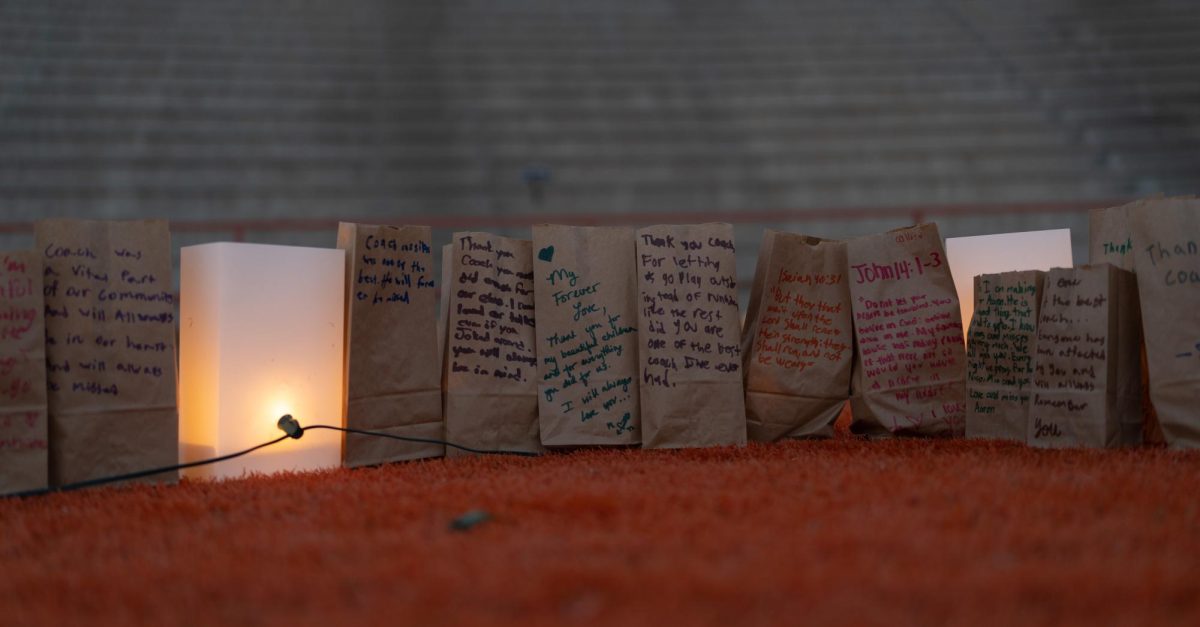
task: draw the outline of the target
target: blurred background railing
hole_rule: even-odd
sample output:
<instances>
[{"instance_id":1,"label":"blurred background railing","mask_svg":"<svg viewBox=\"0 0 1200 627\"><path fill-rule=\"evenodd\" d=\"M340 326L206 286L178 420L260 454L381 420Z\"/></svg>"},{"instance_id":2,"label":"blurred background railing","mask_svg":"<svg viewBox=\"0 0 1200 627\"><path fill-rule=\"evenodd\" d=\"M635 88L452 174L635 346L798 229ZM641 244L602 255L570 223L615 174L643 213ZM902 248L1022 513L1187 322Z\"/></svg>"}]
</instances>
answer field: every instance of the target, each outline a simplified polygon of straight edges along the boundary
<instances>
[{"instance_id":1,"label":"blurred background railing","mask_svg":"<svg viewBox=\"0 0 1200 627\"><path fill-rule=\"evenodd\" d=\"M0 249L28 245L28 222L50 216L171 219L177 245L224 239L331 246L335 220L434 224L443 242L456 229L485 229L520 235L530 223L625 224L719 220L738 224L740 274L749 277L764 226L834 237L857 235L931 218L947 236L1062 227L1073 228L1077 260L1085 261L1086 209L1157 193L1182 194L1200 192L1200 4L1194 0L689 0L450 0L432 3L409 0L0 0L0 223Z\"/></svg>"}]
</instances>

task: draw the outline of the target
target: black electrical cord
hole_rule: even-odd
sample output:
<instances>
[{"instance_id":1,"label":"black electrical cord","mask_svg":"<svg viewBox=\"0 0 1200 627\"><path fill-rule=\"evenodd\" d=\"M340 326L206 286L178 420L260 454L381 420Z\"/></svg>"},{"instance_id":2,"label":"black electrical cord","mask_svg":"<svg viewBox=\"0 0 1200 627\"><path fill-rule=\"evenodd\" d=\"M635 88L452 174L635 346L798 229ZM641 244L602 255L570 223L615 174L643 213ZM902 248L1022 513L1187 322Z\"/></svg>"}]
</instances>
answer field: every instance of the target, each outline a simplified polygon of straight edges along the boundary
<instances>
[{"instance_id":1,"label":"black electrical cord","mask_svg":"<svg viewBox=\"0 0 1200 627\"><path fill-rule=\"evenodd\" d=\"M536 457L541 455L540 453L524 451L477 449L438 439L401 436L386 433L327 425L311 425L302 429L306 431L312 429L325 429L339 431L347 433L380 437L388 438L411 442L422 443L439 444L472 453L488 455L506 455L530 457Z\"/></svg>"},{"instance_id":2,"label":"black electrical cord","mask_svg":"<svg viewBox=\"0 0 1200 627\"><path fill-rule=\"evenodd\" d=\"M289 414L280 418L278 425L285 435L238 452L212 458L174 465L143 470L124 474L98 478L53 487L22 491L1 495L0 498L19 498L40 496L53 493L71 491L113 483L132 480L157 474L212 464L236 458L273 445L287 439L300 439L305 431L312 429L323 429L376 437L381 437L403 441L419 443L439 444L472 453L494 455L509 455L531 457L538 457L540 453L524 451L506 450L487 450L477 449L438 439L402 436L381 432L319 424L303 427Z\"/></svg>"}]
</instances>

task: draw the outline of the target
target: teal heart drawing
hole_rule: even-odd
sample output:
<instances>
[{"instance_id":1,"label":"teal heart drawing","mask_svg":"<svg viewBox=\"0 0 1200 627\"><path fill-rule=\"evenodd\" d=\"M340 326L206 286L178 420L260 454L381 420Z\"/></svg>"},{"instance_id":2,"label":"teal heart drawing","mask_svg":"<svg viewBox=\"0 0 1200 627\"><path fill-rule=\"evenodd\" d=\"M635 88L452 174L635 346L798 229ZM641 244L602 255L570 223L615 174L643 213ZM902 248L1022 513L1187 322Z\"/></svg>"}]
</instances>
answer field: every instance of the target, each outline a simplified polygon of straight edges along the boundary
<instances>
[{"instance_id":1,"label":"teal heart drawing","mask_svg":"<svg viewBox=\"0 0 1200 627\"><path fill-rule=\"evenodd\" d=\"M538 253L538 259L545 262L551 262L553 258L555 250L553 246L548 246L541 249Z\"/></svg>"}]
</instances>

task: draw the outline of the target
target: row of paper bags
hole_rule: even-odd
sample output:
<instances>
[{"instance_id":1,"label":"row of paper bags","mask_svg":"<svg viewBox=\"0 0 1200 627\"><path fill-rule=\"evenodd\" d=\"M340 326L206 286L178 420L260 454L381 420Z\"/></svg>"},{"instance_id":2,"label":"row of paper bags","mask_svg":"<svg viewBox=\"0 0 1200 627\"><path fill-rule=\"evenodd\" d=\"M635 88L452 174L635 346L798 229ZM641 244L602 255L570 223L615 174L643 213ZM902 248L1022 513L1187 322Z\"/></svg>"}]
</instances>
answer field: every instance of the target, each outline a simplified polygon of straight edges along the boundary
<instances>
[{"instance_id":1,"label":"row of paper bags","mask_svg":"<svg viewBox=\"0 0 1200 627\"><path fill-rule=\"evenodd\" d=\"M729 281L735 256L728 225L661 226L638 229L535 226L532 241L511 240L480 233L458 234L444 253L443 374L445 432L450 440L477 448L535 450L542 446L613 444L671 447L706 446L828 434L846 399L851 401L855 434L1008 437L1043 446L1112 446L1164 439L1175 446L1200 445L1195 418L1179 411L1155 419L1149 396L1142 398L1142 378L1155 390L1154 352L1142 360L1138 286L1131 272L1103 264L1039 273L980 278L1005 298L977 288L977 306L994 319L990 332L973 329L970 359L964 352L957 300L936 226L927 224L843 242L769 231L765 234L744 325L738 325ZM1099 230L1117 229L1127 259L1170 234L1180 241L1153 245L1174 250L1194 248L1196 205L1174 200L1095 212L1093 240L1114 239ZM527 299L517 306L536 313L536 324L521 328L525 365L499 369L473 356L503 337L472 330L471 317L492 314L485 302L507 299L512 286ZM1154 249L1155 274L1169 278L1141 285L1141 297L1158 304L1147 318L1174 316L1187 293L1169 291L1195 260ZM510 271L533 284L488 283L477 276L468 248L515 250ZM1196 364L1176 354L1168 355L1177 371L1155 396L1169 409L1173 398L1197 399ZM1147 335L1195 333L1195 322L1149 327ZM1018 314L1026 318L1005 332Z\"/></svg>"},{"instance_id":2,"label":"row of paper bags","mask_svg":"<svg viewBox=\"0 0 1200 627\"><path fill-rule=\"evenodd\" d=\"M1149 199L1118 207L1094 210L1090 216L1090 266L976 276L974 280L975 310L969 331L967 436L1023 440L1033 445L1107 447L1165 443L1178 448L1200 447L1200 416L1195 409L1200 397L1200 320L1193 311L1200 300L1200 202L1193 198Z\"/></svg>"},{"instance_id":3,"label":"row of paper bags","mask_svg":"<svg viewBox=\"0 0 1200 627\"><path fill-rule=\"evenodd\" d=\"M350 300L349 395L348 426L430 437L443 430L447 440L475 449L537 451L544 446L639 445L650 447L715 446L828 434L852 390L856 433L962 436L965 426L964 377L966 363L958 304L936 225L928 224L845 242L768 231L760 257L744 329L738 312L734 237L730 225L704 224L630 228L535 226L532 242L479 233L458 233L444 252L441 385L428 365L439 361L438 347L430 340L431 308L393 307L381 318L374 297ZM355 465L442 454L440 445L415 446L348 437L345 462ZM398 241L406 252L429 237L427 228L343 225L343 241ZM351 252L353 278L378 265ZM373 411L379 398L392 398L404 410ZM396 258L392 266L412 263L412 258ZM855 336L870 345L855 351ZM380 354L393 360L383 367Z\"/></svg>"},{"instance_id":4,"label":"row of paper bags","mask_svg":"<svg viewBox=\"0 0 1200 627\"><path fill-rule=\"evenodd\" d=\"M442 254L441 312L433 285L413 286L415 271L434 267L429 228L342 224L337 245L347 251L346 425L493 450L540 450L544 446L621 445L664 447L708 446L828 434L846 399L852 403L854 433L1008 437L1048 446L1104 446L1150 439L1184 447L1200 445L1200 421L1185 410L1197 399L1198 323L1187 311L1200 280L1197 276L1195 200L1155 200L1093 213L1093 260L1115 264L978 278L969 358L964 350L958 303L936 225L926 224L842 242L768 230L764 237L744 322L738 310L734 239L730 225L667 225L639 229L536 226L531 242L481 233L456 233ZM75 409L51 420L71 441L56 444L46 433L46 374L18 368L41 360L41 315L28 315L44 306L49 336L57 306L39 276L77 297L89 282L131 276L169 284L169 237L164 223L50 221L39 227L39 243L60 242L34 255L5 256L0 318L0 490L24 488L46 476L46 449L59 449L57 482L87 478L67 471L73 458L87 456L92 474L135 470L175 459L173 435L173 372L162 380L170 395L144 390L98 413ZM124 320L86 320L88 335L111 324L145 331L135 345L171 347L151 354L165 373L174 359L174 319L143 289ZM451 454L457 449L351 435L345 440L344 462L351 466ZM61 332L45 352L52 380L64 347ZM87 434L73 435L71 420L88 413ZM380 290L389 281L412 289ZM1138 316L1146 321L1144 352ZM86 391L104 403L104 389Z\"/></svg>"},{"instance_id":5,"label":"row of paper bags","mask_svg":"<svg viewBox=\"0 0 1200 627\"><path fill-rule=\"evenodd\" d=\"M43 219L35 225L36 250L0 253L0 493L40 488L177 464L179 443L176 401L176 304L173 290L170 237L166 221L98 221ZM154 478L173 481L174 472Z\"/></svg>"}]
</instances>

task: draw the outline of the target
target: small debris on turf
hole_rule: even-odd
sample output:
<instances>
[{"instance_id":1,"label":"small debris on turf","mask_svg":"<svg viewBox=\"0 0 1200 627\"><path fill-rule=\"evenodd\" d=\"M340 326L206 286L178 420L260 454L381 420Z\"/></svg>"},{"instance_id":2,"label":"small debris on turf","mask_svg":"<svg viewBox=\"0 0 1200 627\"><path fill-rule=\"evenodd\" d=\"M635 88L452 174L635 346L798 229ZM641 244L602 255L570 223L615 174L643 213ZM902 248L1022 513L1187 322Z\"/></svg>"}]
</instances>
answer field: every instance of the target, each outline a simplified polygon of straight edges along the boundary
<instances>
[{"instance_id":1,"label":"small debris on turf","mask_svg":"<svg viewBox=\"0 0 1200 627\"><path fill-rule=\"evenodd\" d=\"M490 514L483 510L471 510L454 519L450 524L450 529L454 531L467 531L491 519Z\"/></svg>"}]
</instances>

